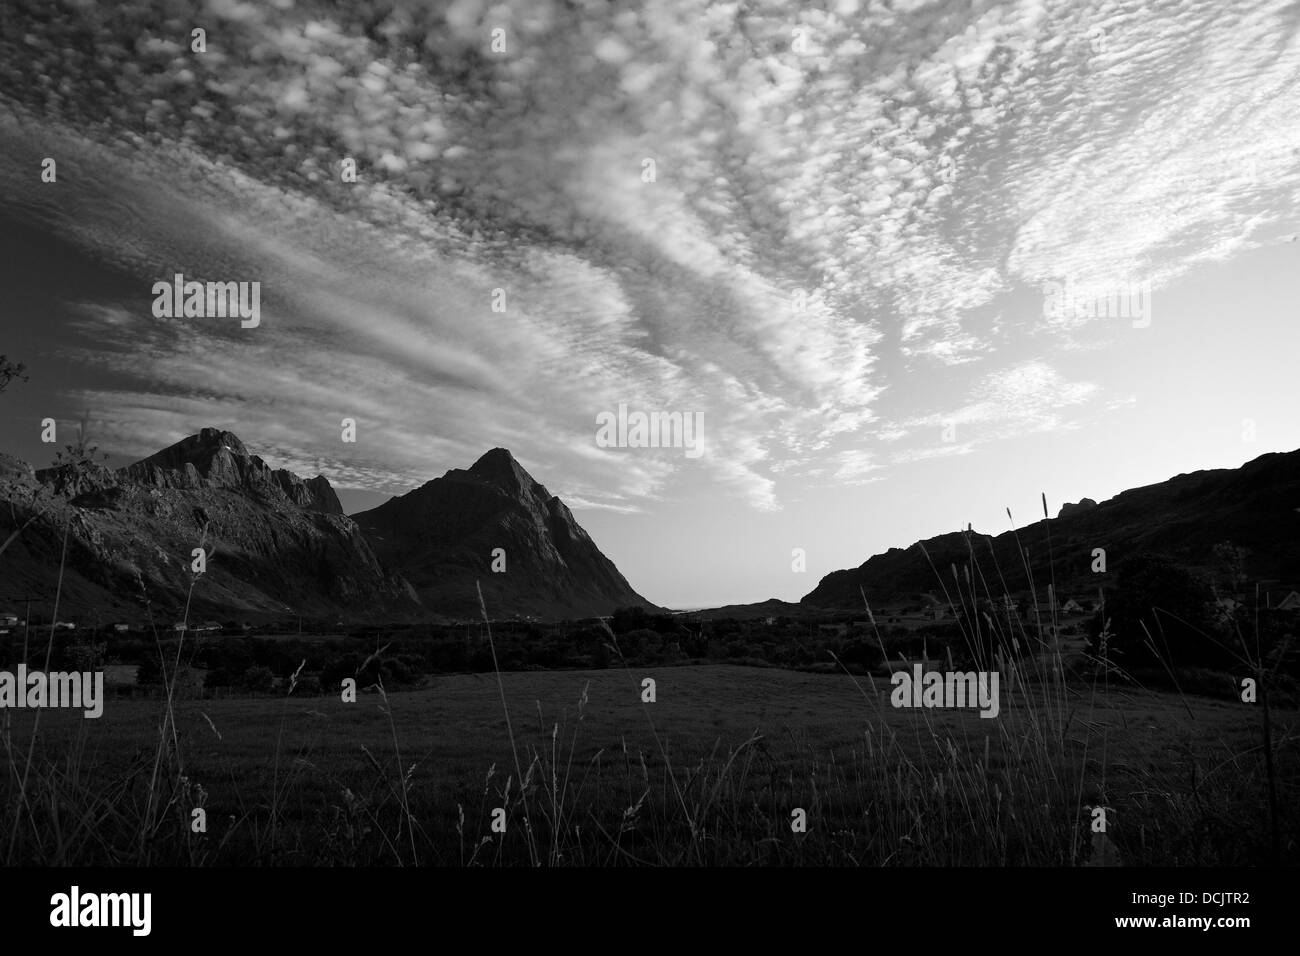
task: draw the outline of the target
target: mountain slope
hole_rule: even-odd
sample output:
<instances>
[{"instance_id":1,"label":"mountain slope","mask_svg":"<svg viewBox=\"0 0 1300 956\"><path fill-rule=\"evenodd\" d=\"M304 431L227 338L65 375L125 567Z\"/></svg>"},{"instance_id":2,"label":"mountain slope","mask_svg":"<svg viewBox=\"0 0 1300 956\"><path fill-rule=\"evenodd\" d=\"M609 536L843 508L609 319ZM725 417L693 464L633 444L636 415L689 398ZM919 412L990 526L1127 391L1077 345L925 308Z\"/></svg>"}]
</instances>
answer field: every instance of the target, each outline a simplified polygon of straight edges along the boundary
<instances>
[{"instance_id":1,"label":"mountain slope","mask_svg":"<svg viewBox=\"0 0 1300 956\"><path fill-rule=\"evenodd\" d=\"M383 568L353 521L344 514L326 478L303 479L285 470L271 469L229 432L207 427L163 451L116 471L96 466L61 466L32 473L12 461L0 474L0 538L34 515L40 515L0 557L0 572L11 600L20 594L35 594L41 605L51 605L57 587L64 528L68 534L68 555L58 616L69 620L88 612L142 621L146 599L160 625L180 618L189 599L191 617L260 614L348 615L381 611L404 613L419 609L414 597L403 580ZM191 571L192 552L207 527L207 572L195 578Z\"/></svg>"},{"instance_id":2,"label":"mountain slope","mask_svg":"<svg viewBox=\"0 0 1300 956\"><path fill-rule=\"evenodd\" d=\"M962 575L964 593L970 593L961 569L975 558L971 573L980 568L994 597L1029 590L1026 563L1040 597L1055 576L1058 595L1087 597L1115 576L1092 573L1093 549L1104 549L1109 572L1127 555L1147 550L1165 553L1191 568L1211 569L1214 545L1225 540L1248 550L1244 568L1250 581L1300 582L1300 451L1264 455L1238 468L1200 471L1124 492L1097 505L1088 499L1061 508L1058 516L996 537L960 531L931 538L905 549L894 548L871 558L858 567L828 574L800 602L811 607L862 608L862 591L869 601L910 600L925 592L935 592L942 601L944 586L955 595L951 566L955 564ZM983 598L986 586L977 581L976 592Z\"/></svg>"},{"instance_id":3,"label":"mountain slope","mask_svg":"<svg viewBox=\"0 0 1300 956\"><path fill-rule=\"evenodd\" d=\"M429 610L452 616L477 616L480 612L474 582L480 582L490 616L528 615L551 618L607 615L617 606L652 607L630 585L574 519L567 506L533 479L504 448L488 451L468 470L454 469L407 494L353 516L382 561L404 574ZM505 572L492 571L494 549L503 549Z\"/></svg>"}]
</instances>

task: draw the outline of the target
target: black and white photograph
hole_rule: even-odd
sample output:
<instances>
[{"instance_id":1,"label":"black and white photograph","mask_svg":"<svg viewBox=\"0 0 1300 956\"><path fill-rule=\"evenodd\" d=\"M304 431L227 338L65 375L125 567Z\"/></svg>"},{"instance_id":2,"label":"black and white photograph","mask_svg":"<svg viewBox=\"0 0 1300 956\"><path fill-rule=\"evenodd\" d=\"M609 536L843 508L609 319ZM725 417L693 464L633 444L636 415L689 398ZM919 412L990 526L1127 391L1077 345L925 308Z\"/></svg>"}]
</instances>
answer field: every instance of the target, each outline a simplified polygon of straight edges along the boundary
<instances>
[{"instance_id":1,"label":"black and white photograph","mask_svg":"<svg viewBox=\"0 0 1300 956\"><path fill-rule=\"evenodd\" d=\"M1282 927L1278 888L1300 853L1300 5L1274 0L0 0L0 878L13 931L96 940L222 938L222 912L272 944L309 939L288 925L299 894L344 910L459 908L445 892L557 894L548 916L567 926L601 899L672 912L668 888L728 912L755 870L809 905L960 926L954 906L1017 915L1007 928L1234 947Z\"/></svg>"}]
</instances>

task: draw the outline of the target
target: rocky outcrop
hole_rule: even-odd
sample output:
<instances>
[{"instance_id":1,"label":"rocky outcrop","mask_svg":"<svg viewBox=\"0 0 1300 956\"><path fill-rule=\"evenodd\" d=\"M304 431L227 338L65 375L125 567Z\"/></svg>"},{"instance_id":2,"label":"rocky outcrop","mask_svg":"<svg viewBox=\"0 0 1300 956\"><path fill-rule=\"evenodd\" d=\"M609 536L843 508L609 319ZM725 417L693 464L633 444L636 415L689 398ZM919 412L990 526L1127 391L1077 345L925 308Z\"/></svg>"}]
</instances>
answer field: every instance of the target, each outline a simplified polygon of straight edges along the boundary
<instances>
[{"instance_id":1,"label":"rocky outcrop","mask_svg":"<svg viewBox=\"0 0 1300 956\"><path fill-rule=\"evenodd\" d=\"M1085 497L1076 503L1067 503L1062 506L1058 514L1058 518L1079 514L1097 506L1097 502L1090 498Z\"/></svg>"},{"instance_id":2,"label":"rocky outcrop","mask_svg":"<svg viewBox=\"0 0 1300 956\"><path fill-rule=\"evenodd\" d=\"M325 476L318 475L304 482L304 486L310 494L310 503L304 506L313 510L328 514L343 515L343 509L340 501Z\"/></svg>"}]
</instances>

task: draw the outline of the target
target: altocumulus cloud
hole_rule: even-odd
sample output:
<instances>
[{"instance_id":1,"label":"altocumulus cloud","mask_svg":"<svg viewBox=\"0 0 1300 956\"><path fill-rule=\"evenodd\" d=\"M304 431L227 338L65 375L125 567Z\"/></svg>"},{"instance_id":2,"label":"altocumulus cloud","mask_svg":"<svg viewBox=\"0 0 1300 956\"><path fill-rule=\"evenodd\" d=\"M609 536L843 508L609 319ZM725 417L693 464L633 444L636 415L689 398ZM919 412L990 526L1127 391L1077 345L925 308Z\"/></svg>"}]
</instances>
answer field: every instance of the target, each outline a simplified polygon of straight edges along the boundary
<instances>
[{"instance_id":1,"label":"altocumulus cloud","mask_svg":"<svg viewBox=\"0 0 1300 956\"><path fill-rule=\"evenodd\" d=\"M779 509L784 482L875 480L884 465L971 450L969 443L936 447L930 429L942 421L978 425L979 442L1105 414L1102 386L1065 380L1043 356L1062 348L1100 347L1117 331L1101 319L1054 326L1014 297L1048 279L1166 284L1195 264L1234 255L1276 225L1277 199L1300 189L1297 10L1286 2L1012 2L767 4L649 2L628 8L547 2L209 3L67 3L58 18L11 6L3 13L0 196L60 230L89 254L147 281L170 274L263 282L263 323L253 334L215 324L153 321L142 300L71 303L72 321L95 328L102 347L74 356L136 380L84 394L117 451L142 454L217 417L293 465L362 487L396 490L428 477L430 461L456 466L502 444L586 506L628 510L692 468L763 509ZM703 413L708 452L702 459L594 448L594 416L619 405ZM60 156L60 189L31 196L31 171L44 155ZM915 382L950 371L968 384L936 395ZM347 415L363 424L361 444L340 446L336 423ZM358 183L340 183L341 158L357 160ZM207 52L190 52L192 28L207 30ZM506 311L491 311L494 289L505 290Z\"/></svg>"}]
</instances>

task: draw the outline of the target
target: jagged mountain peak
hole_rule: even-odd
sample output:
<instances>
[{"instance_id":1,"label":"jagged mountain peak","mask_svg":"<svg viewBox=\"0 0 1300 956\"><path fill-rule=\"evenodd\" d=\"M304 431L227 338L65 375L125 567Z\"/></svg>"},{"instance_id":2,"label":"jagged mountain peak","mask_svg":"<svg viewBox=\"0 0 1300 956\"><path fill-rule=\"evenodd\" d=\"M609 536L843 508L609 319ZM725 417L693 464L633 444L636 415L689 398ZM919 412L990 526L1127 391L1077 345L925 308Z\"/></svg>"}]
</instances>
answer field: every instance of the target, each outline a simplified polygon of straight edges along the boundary
<instances>
[{"instance_id":1,"label":"jagged mountain peak","mask_svg":"<svg viewBox=\"0 0 1300 956\"><path fill-rule=\"evenodd\" d=\"M225 450L242 457L253 457L247 448L237 435L227 429L216 427L209 426L201 428L196 434L187 437L176 445L190 448L216 451Z\"/></svg>"},{"instance_id":2,"label":"jagged mountain peak","mask_svg":"<svg viewBox=\"0 0 1300 956\"><path fill-rule=\"evenodd\" d=\"M508 449L496 447L483 454L466 472L470 475L493 484L516 496L530 492L544 498L550 498L549 494L523 467L514 457Z\"/></svg>"},{"instance_id":3,"label":"jagged mountain peak","mask_svg":"<svg viewBox=\"0 0 1300 956\"><path fill-rule=\"evenodd\" d=\"M210 446L222 445L236 453L247 456L248 452L240 439L229 430L209 426L201 428L197 434L189 437L186 441L195 441L200 444Z\"/></svg>"},{"instance_id":4,"label":"jagged mountain peak","mask_svg":"<svg viewBox=\"0 0 1300 956\"><path fill-rule=\"evenodd\" d=\"M204 427L197 432L152 455L121 469L119 475L128 480L161 487L197 488L206 487L256 492L274 498L280 495L296 506L342 516L342 506L327 479L320 475L308 480L285 469L272 469L259 456L252 454L234 432L222 428Z\"/></svg>"},{"instance_id":5,"label":"jagged mountain peak","mask_svg":"<svg viewBox=\"0 0 1300 956\"><path fill-rule=\"evenodd\" d=\"M509 467L517 464L516 460L508 449L501 447L495 447L486 452L473 464L469 470L477 473Z\"/></svg>"},{"instance_id":6,"label":"jagged mountain peak","mask_svg":"<svg viewBox=\"0 0 1300 956\"><path fill-rule=\"evenodd\" d=\"M213 427L204 427L197 432L141 460L138 464L149 464L171 470L183 470L187 464L193 465L200 475L207 476L215 459L225 455L248 459L252 457L243 443L234 433L224 429Z\"/></svg>"}]
</instances>

